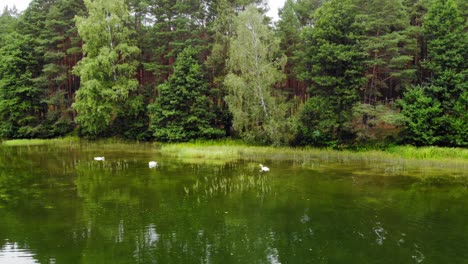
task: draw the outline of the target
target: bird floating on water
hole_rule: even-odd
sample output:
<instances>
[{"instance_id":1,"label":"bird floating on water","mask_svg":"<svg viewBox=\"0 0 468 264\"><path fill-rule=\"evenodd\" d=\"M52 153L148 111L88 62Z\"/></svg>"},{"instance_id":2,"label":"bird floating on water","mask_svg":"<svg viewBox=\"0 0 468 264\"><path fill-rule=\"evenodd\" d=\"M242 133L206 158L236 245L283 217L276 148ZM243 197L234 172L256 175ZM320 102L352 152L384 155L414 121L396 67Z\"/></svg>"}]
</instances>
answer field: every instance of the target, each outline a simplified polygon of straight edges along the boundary
<instances>
[{"instance_id":1,"label":"bird floating on water","mask_svg":"<svg viewBox=\"0 0 468 264\"><path fill-rule=\"evenodd\" d=\"M99 161L104 161L105 159L105 157L94 157L94 160Z\"/></svg>"},{"instance_id":2,"label":"bird floating on water","mask_svg":"<svg viewBox=\"0 0 468 264\"><path fill-rule=\"evenodd\" d=\"M260 168L260 172L267 172L271 170L267 167L265 166L264 166L261 164L259 164Z\"/></svg>"},{"instance_id":3,"label":"bird floating on water","mask_svg":"<svg viewBox=\"0 0 468 264\"><path fill-rule=\"evenodd\" d=\"M155 161L150 161L148 164L149 168L154 168L158 166L158 163Z\"/></svg>"}]
</instances>

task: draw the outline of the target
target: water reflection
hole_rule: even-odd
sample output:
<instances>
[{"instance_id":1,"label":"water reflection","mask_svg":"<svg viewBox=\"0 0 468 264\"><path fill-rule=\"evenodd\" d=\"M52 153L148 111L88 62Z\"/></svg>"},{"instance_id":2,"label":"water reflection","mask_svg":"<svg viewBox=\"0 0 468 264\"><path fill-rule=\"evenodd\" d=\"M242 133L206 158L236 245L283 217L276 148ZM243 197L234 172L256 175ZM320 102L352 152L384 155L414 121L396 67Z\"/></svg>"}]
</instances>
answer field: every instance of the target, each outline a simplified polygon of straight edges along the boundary
<instances>
[{"instance_id":1,"label":"water reflection","mask_svg":"<svg viewBox=\"0 0 468 264\"><path fill-rule=\"evenodd\" d=\"M21 264L32 264L39 263L38 261L34 259L34 254L32 253L28 250L23 249L16 243L12 243L6 242L8 243L4 244L2 248L0 248L0 263ZM55 259L51 259L49 263L55 263Z\"/></svg>"},{"instance_id":2,"label":"water reflection","mask_svg":"<svg viewBox=\"0 0 468 264\"><path fill-rule=\"evenodd\" d=\"M187 163L146 152L138 153L136 147L129 153L104 149L99 152L77 147L66 151L47 148L24 149L20 148L0 149L0 244L0 264L19 259L36 263L281 263L461 263L468 258L466 229L468 200L467 180L459 177L447 178L445 174L422 178L356 172L368 169L370 165L350 162L335 166L324 162L317 166L306 167L287 161L267 162L272 169L268 174L258 172L258 161L237 161L220 165ZM158 160L160 166L152 171L147 165L149 160ZM102 153L106 156L105 162L95 162L92 157Z\"/></svg>"},{"instance_id":3,"label":"water reflection","mask_svg":"<svg viewBox=\"0 0 468 264\"><path fill-rule=\"evenodd\" d=\"M279 254L277 249L275 248L268 248L267 251L267 259L268 263L273 264L280 264L281 262L279 260Z\"/></svg>"}]
</instances>

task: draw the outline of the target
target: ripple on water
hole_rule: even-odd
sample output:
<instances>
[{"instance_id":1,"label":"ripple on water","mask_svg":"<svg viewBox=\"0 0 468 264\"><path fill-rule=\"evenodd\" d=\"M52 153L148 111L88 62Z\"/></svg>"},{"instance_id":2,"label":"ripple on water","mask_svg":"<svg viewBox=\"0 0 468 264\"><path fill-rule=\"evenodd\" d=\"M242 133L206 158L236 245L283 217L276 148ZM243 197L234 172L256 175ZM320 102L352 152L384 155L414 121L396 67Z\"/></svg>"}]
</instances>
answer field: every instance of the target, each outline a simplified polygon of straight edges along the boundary
<instances>
[{"instance_id":1,"label":"ripple on water","mask_svg":"<svg viewBox=\"0 0 468 264\"><path fill-rule=\"evenodd\" d=\"M411 257L412 257L412 258L416 263L420 263L424 261L425 257L421 250L420 250L418 245L416 244L414 244L414 248L415 248L413 253Z\"/></svg>"},{"instance_id":2,"label":"ripple on water","mask_svg":"<svg viewBox=\"0 0 468 264\"><path fill-rule=\"evenodd\" d=\"M375 224L377 224L378 225L374 227L373 230L376 235L376 239L375 240L378 245L382 246L387 237L387 231L381 226L379 222Z\"/></svg>"}]
</instances>

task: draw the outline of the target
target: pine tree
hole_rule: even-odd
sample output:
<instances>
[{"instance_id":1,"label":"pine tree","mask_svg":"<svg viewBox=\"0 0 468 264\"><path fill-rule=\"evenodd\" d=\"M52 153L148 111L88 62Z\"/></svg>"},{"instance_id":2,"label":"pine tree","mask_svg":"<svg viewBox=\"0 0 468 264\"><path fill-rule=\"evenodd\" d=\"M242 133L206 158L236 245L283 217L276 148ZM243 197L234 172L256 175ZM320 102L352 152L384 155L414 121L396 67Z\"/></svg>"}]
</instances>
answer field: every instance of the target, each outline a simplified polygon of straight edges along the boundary
<instances>
[{"instance_id":1,"label":"pine tree","mask_svg":"<svg viewBox=\"0 0 468 264\"><path fill-rule=\"evenodd\" d=\"M71 69L81 57L81 42L77 35L76 28L73 19L76 14L84 10L84 5L82 1L62 0L33 0L18 20L17 32L28 36L32 40L33 52L32 56L34 68L30 68L31 74L30 80L34 83L35 88L41 90L39 99L45 106L41 108L40 121L46 132L43 136L48 137L62 135L72 130L73 113L71 106L75 91L79 84L79 78L71 74Z\"/></svg>"},{"instance_id":2,"label":"pine tree","mask_svg":"<svg viewBox=\"0 0 468 264\"><path fill-rule=\"evenodd\" d=\"M44 123L48 127L49 133L53 136L63 135L69 132L73 129L72 122L73 124L74 113L71 107L75 93L79 86L79 79L72 74L72 69L82 57L81 48L81 40L79 37L73 20L76 15L81 15L84 11L84 4L82 1L70 0L57 0L48 10L44 27L38 35L43 54L42 67L42 73L36 79L36 84L44 87L46 95L43 101L48 104L46 116Z\"/></svg>"},{"instance_id":3,"label":"pine tree","mask_svg":"<svg viewBox=\"0 0 468 264\"><path fill-rule=\"evenodd\" d=\"M179 56L174 66L174 74L169 77L168 81L159 86L159 96L154 104L149 106L149 110L151 117L151 123L150 127L156 140L173 142L180 141L187 141L191 139L204 138L208 139L213 138L218 138L224 135L223 131L213 126L215 116L211 109L210 101L208 95L208 84L203 75L202 69L197 59L197 51L190 47L186 47Z\"/></svg>"},{"instance_id":4,"label":"pine tree","mask_svg":"<svg viewBox=\"0 0 468 264\"><path fill-rule=\"evenodd\" d=\"M422 66L423 62L427 60L427 47L423 32L423 25L424 17L427 12L427 4L425 0L403 0L403 4L405 9L409 16L410 26L407 30L410 34L412 39L416 42L416 49L414 50L412 55L413 59L413 64L416 68L416 81L412 84L416 85L420 85L425 82L429 75L427 69Z\"/></svg>"},{"instance_id":5,"label":"pine tree","mask_svg":"<svg viewBox=\"0 0 468 264\"><path fill-rule=\"evenodd\" d=\"M4 36L3 40L6 44L0 48L0 137L20 138L45 137L44 129L40 124L40 117L44 106L40 101L43 92L35 86L32 80L32 71L35 67L34 53L32 41L28 36L18 34L17 32L13 32L8 35Z\"/></svg>"},{"instance_id":6,"label":"pine tree","mask_svg":"<svg viewBox=\"0 0 468 264\"><path fill-rule=\"evenodd\" d=\"M465 29L464 23L457 6L453 0L435 0L430 7L424 21L424 28L428 51L428 62L426 66L433 74L432 78L436 85L438 80L442 75L447 74L447 71L451 71L455 74L461 73L468 68L468 61L465 59L468 57L467 36ZM450 93L457 94L462 90L451 90ZM448 86L454 86L457 84L449 83Z\"/></svg>"},{"instance_id":7,"label":"pine tree","mask_svg":"<svg viewBox=\"0 0 468 264\"><path fill-rule=\"evenodd\" d=\"M465 23L454 1L450 0L434 0L425 17L423 25L425 41L427 45L427 60L423 65L430 75L422 89L417 87L409 90L401 101L402 113L407 117L407 126L405 132L405 141L421 145L468 146L468 140L468 91L468 45L468 38L466 32ZM425 116L425 108L433 110L430 116L430 123ZM423 99L415 100L414 94L420 95ZM422 123L426 125L413 125Z\"/></svg>"},{"instance_id":8,"label":"pine tree","mask_svg":"<svg viewBox=\"0 0 468 264\"><path fill-rule=\"evenodd\" d=\"M465 23L460 13L456 4L453 0L434 0L428 11L424 23L425 36L427 41L428 57L427 67L432 74L431 85L427 87L429 96L439 101L443 110L442 123L438 132L441 140L437 143L442 145L463 146L468 146L468 119L466 119L466 114L468 107L465 100L468 96L468 36L466 32Z\"/></svg>"},{"instance_id":9,"label":"pine tree","mask_svg":"<svg viewBox=\"0 0 468 264\"><path fill-rule=\"evenodd\" d=\"M416 77L415 68L410 64L414 61L412 55L416 49L416 43L412 35L412 28L410 28L409 18L400 0L364 0L359 3L360 8L357 20L361 23L364 30L362 39L360 41L368 55L366 62L367 69L366 74L368 81L363 90L362 98L362 102L373 105L385 99L390 99L397 98L401 95L401 91L413 83Z\"/></svg>"},{"instance_id":10,"label":"pine tree","mask_svg":"<svg viewBox=\"0 0 468 264\"><path fill-rule=\"evenodd\" d=\"M287 0L283 8L279 12L280 19L276 25L276 31L279 38L281 39L280 46L281 51L283 51L287 58L287 62L285 66L285 72L287 76L285 88L290 94L290 96L300 96L301 101L305 100L306 94L305 85L301 82L298 79L296 68L300 60L299 54L302 47L300 36L302 26L299 19L299 16L296 9L298 5L294 0Z\"/></svg>"},{"instance_id":11,"label":"pine tree","mask_svg":"<svg viewBox=\"0 0 468 264\"><path fill-rule=\"evenodd\" d=\"M313 13L327 0L294 0L295 5L295 10L299 20L302 27L309 27L313 25L314 23L314 18Z\"/></svg>"},{"instance_id":12,"label":"pine tree","mask_svg":"<svg viewBox=\"0 0 468 264\"><path fill-rule=\"evenodd\" d=\"M407 90L404 94L403 99L398 101L399 106L402 108L402 115L406 117L406 128L403 132L404 139L418 146L424 146L437 144L441 139L437 132L437 131L441 129L441 117L443 113L440 102L436 99L429 97L425 88L421 86L416 86Z\"/></svg>"},{"instance_id":13,"label":"pine tree","mask_svg":"<svg viewBox=\"0 0 468 264\"><path fill-rule=\"evenodd\" d=\"M315 22L313 27L305 28L302 34L305 48L303 56L301 78L310 84L309 93L311 97L325 98L329 103L327 111L331 111L335 115L327 115L327 119L322 119L322 116L309 116L315 121L299 124L305 129L299 130L299 136L305 144L324 144L319 142L324 140L321 135L331 134L334 141L327 144L334 144L352 139L351 130L349 123L352 117L352 106L359 101L359 90L365 82L364 71L364 61L366 56L359 42L363 30L356 21L357 8L351 0L330 0L323 4L314 14ZM320 100L309 100L305 104L314 104L303 108L301 115L308 116L307 109L316 109ZM319 124L315 129L313 124Z\"/></svg>"},{"instance_id":14,"label":"pine tree","mask_svg":"<svg viewBox=\"0 0 468 264\"><path fill-rule=\"evenodd\" d=\"M151 14L154 18L154 24L151 31L152 44L154 48L152 61L146 64L146 68L157 76L157 83L161 83L165 81L171 73L176 56L186 47L192 47L196 49L198 54L203 55L207 54L208 48L207 43L208 39L207 30L209 21L208 12L211 6L211 1L190 0L186 1L177 1L157 0L150 5Z\"/></svg>"},{"instance_id":15,"label":"pine tree","mask_svg":"<svg viewBox=\"0 0 468 264\"><path fill-rule=\"evenodd\" d=\"M3 42L3 37L7 35L15 30L17 26L17 20L18 22L16 11L8 8L8 6L5 6L1 15L0 16L0 46Z\"/></svg>"}]
</instances>

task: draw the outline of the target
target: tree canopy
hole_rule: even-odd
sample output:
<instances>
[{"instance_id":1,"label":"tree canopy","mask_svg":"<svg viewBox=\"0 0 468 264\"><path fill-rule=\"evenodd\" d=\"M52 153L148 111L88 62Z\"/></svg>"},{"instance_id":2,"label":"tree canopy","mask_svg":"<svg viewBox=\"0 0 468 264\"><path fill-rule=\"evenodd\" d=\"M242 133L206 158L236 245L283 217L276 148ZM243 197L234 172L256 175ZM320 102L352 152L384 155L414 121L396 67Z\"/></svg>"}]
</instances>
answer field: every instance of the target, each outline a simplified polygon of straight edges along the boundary
<instances>
[{"instance_id":1,"label":"tree canopy","mask_svg":"<svg viewBox=\"0 0 468 264\"><path fill-rule=\"evenodd\" d=\"M133 31L130 25L129 12L124 1L99 0L95 1L86 0L85 4L89 13L87 17L76 17L78 32L82 38L84 43L83 47L84 57L75 67L74 71L81 79L81 86L76 95L76 99L73 106L77 113L76 121L84 135L100 136L117 117L122 106L126 103L131 91L137 90L138 82L134 77L137 67L136 57L140 50L132 43Z\"/></svg>"},{"instance_id":2,"label":"tree canopy","mask_svg":"<svg viewBox=\"0 0 468 264\"><path fill-rule=\"evenodd\" d=\"M208 83L205 79L200 65L197 60L198 55L195 49L187 46L179 56L174 66L174 73L164 84L159 85L159 96L154 104L149 105L151 120L151 129L155 138L161 141L187 141L191 139L203 138L209 139L222 137L224 133L221 129L214 127L216 115L211 110L212 106L208 96L209 91L208 87Z\"/></svg>"},{"instance_id":3,"label":"tree canopy","mask_svg":"<svg viewBox=\"0 0 468 264\"><path fill-rule=\"evenodd\" d=\"M358 146L364 144L405 144L467 147L468 143L468 29L466 0L287 0L280 12L279 21L274 21L265 15L266 3L262 0L171 1L161 0L32 0L26 11L5 8L0 15L0 138L56 137L72 133L91 138L114 136L141 140L184 141L201 138L209 139L228 136L259 144L329 146L338 148Z\"/></svg>"},{"instance_id":4,"label":"tree canopy","mask_svg":"<svg viewBox=\"0 0 468 264\"><path fill-rule=\"evenodd\" d=\"M240 13L235 21L236 33L231 39L229 53L229 66L230 72L227 76L224 84L230 89L226 99L230 110L233 114L233 127L245 138L251 141L262 141L277 144L282 142L281 136L286 134L279 131L284 129L287 110L284 105L282 96L274 94L273 86L284 78L281 69L284 64L284 59L279 52L279 39L275 37L264 22L263 16L254 5L250 5L245 12Z\"/></svg>"}]
</instances>

